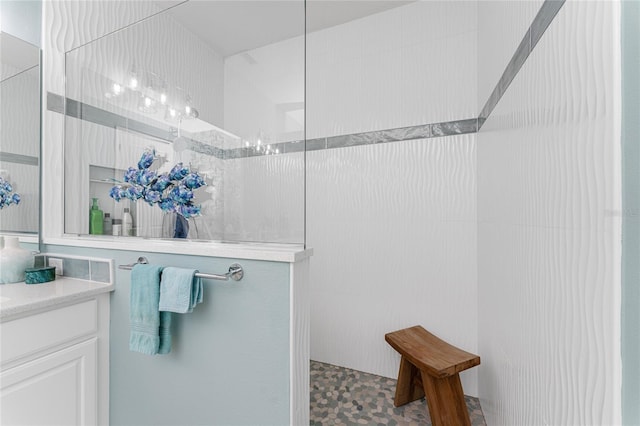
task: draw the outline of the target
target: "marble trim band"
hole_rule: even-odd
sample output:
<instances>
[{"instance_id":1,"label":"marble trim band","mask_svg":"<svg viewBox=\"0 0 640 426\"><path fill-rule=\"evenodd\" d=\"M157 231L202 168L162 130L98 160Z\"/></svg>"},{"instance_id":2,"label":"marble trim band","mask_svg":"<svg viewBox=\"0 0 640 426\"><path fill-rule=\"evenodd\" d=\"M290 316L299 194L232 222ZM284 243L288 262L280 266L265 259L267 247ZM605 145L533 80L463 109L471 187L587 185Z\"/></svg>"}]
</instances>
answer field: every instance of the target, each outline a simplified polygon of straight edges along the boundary
<instances>
[{"instance_id":1,"label":"marble trim band","mask_svg":"<svg viewBox=\"0 0 640 426\"><path fill-rule=\"evenodd\" d=\"M322 150L392 142L439 137L477 132L477 118L454 121L420 125L391 129L312 139L306 140L306 151ZM265 155L252 147L242 148L229 149L225 151L225 159L234 159ZM301 152L305 150L304 140L271 144L272 150L278 149L279 153L286 153Z\"/></svg>"},{"instance_id":2,"label":"marble trim band","mask_svg":"<svg viewBox=\"0 0 640 426\"><path fill-rule=\"evenodd\" d=\"M277 149L280 154L350 147L364 145L448 136L478 132L497 104L563 5L566 0L545 0L531 24L482 110L477 118L465 119L439 123L435 123L321 138L311 139L304 141L300 140L271 144L272 152ZM171 142L175 136L169 132L138 121L67 98L66 103L66 114L78 118L111 127L121 127ZM189 149L225 160L261 156L266 154L262 151L258 151L253 147L225 149L216 147L191 139L187 139ZM65 114L65 97L49 92L47 98L47 109Z\"/></svg>"},{"instance_id":3,"label":"marble trim band","mask_svg":"<svg viewBox=\"0 0 640 426\"><path fill-rule=\"evenodd\" d=\"M511 83L522 67L542 36L557 14L565 2L565 0L545 0L524 36L496 86L484 106L478 117L478 131L480 129L495 107Z\"/></svg>"}]
</instances>

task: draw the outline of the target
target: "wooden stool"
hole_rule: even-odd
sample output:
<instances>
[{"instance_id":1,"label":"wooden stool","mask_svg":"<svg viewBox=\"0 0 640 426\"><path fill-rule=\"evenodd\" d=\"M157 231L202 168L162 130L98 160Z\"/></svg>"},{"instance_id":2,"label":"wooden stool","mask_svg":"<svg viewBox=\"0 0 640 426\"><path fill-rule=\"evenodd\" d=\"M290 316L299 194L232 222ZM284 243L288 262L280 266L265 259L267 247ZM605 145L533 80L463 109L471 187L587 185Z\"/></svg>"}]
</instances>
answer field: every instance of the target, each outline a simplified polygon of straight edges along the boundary
<instances>
[{"instance_id":1,"label":"wooden stool","mask_svg":"<svg viewBox=\"0 0 640 426\"><path fill-rule=\"evenodd\" d=\"M397 407L421 398L426 395L431 421L434 426L461 426L470 425L470 421L459 376L459 372L480 364L480 357L464 351L449 344L430 333L419 325L409 328L385 334L385 340L402 355L400 366L394 404Z\"/></svg>"}]
</instances>

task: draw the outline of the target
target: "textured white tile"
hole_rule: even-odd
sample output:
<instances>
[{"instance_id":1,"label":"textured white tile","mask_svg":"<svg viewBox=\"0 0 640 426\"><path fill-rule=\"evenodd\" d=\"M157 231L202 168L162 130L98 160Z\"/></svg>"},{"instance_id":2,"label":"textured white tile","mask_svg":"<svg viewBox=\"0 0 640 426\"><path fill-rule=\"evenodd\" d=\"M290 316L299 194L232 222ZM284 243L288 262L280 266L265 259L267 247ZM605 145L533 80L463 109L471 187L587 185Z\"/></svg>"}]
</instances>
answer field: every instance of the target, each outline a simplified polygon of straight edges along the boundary
<instances>
[{"instance_id":1,"label":"textured white tile","mask_svg":"<svg viewBox=\"0 0 640 426\"><path fill-rule=\"evenodd\" d=\"M485 104L500 78L544 1L540 0L505 1L482 0L477 2L478 32L477 38L478 46L478 99L479 111Z\"/></svg>"},{"instance_id":2,"label":"textured white tile","mask_svg":"<svg viewBox=\"0 0 640 426\"><path fill-rule=\"evenodd\" d=\"M139 1L67 1L56 0L43 2L43 24L44 42L43 49L47 71L44 75L44 83L46 90L64 94L64 79L59 77L64 74L64 59L63 54L68 51L151 15L159 10L153 2Z\"/></svg>"},{"instance_id":3,"label":"textured white tile","mask_svg":"<svg viewBox=\"0 0 640 426\"><path fill-rule=\"evenodd\" d=\"M405 46L444 39L477 29L477 1L440 1L416 1L397 9L401 14L402 45Z\"/></svg>"},{"instance_id":4,"label":"textured white tile","mask_svg":"<svg viewBox=\"0 0 640 426\"><path fill-rule=\"evenodd\" d=\"M392 377L397 375L398 358L384 340L385 333L419 323L446 340L472 352L476 351L476 264L475 135L460 136L312 152L307 154L307 245L314 248L311 270L311 311L312 359ZM474 395L476 391L475 371L465 377L465 392Z\"/></svg>"},{"instance_id":5,"label":"textured white tile","mask_svg":"<svg viewBox=\"0 0 640 426\"><path fill-rule=\"evenodd\" d=\"M620 359L620 221L615 212L620 212L619 48L618 3L603 2L569 2L565 4L478 135L478 239L479 349L483 362L479 370L480 399L488 424L620 424Z\"/></svg>"},{"instance_id":6,"label":"textured white tile","mask_svg":"<svg viewBox=\"0 0 640 426\"><path fill-rule=\"evenodd\" d=\"M476 7L474 2L418 2L310 34L307 49L307 138L314 138L467 118L477 116L476 91L476 36L475 23ZM428 26L434 21L438 22L437 28L448 28L438 36Z\"/></svg>"},{"instance_id":7,"label":"textured white tile","mask_svg":"<svg viewBox=\"0 0 640 426\"><path fill-rule=\"evenodd\" d=\"M442 39L413 44L402 48L401 73L400 80L401 84L400 99L401 116L399 120L400 126L405 126L457 120L476 117L478 108L475 101L476 85L476 31L471 31Z\"/></svg>"},{"instance_id":8,"label":"textured white tile","mask_svg":"<svg viewBox=\"0 0 640 426\"><path fill-rule=\"evenodd\" d=\"M39 157L39 110L40 106L39 83L39 67L21 73L4 80L0 84L0 97L3 101L0 105L0 152Z\"/></svg>"},{"instance_id":9,"label":"textured white tile","mask_svg":"<svg viewBox=\"0 0 640 426\"><path fill-rule=\"evenodd\" d=\"M253 157L242 159L228 160L224 161L224 239L228 241L255 241L285 243L304 243L304 153Z\"/></svg>"},{"instance_id":10,"label":"textured white tile","mask_svg":"<svg viewBox=\"0 0 640 426\"><path fill-rule=\"evenodd\" d=\"M42 151L42 184L41 188L42 194L42 227L41 232L44 237L61 236L64 231L64 187L63 183L64 167L64 133L65 117L61 114L49 111L44 111L42 117L42 130L43 134Z\"/></svg>"},{"instance_id":11,"label":"textured white tile","mask_svg":"<svg viewBox=\"0 0 640 426\"><path fill-rule=\"evenodd\" d=\"M292 425L305 425L309 423L310 405L310 352L310 310L309 287L309 259L304 260L290 265L290 358L291 362L290 369L291 390L290 395L291 400L290 407L290 417Z\"/></svg>"}]
</instances>

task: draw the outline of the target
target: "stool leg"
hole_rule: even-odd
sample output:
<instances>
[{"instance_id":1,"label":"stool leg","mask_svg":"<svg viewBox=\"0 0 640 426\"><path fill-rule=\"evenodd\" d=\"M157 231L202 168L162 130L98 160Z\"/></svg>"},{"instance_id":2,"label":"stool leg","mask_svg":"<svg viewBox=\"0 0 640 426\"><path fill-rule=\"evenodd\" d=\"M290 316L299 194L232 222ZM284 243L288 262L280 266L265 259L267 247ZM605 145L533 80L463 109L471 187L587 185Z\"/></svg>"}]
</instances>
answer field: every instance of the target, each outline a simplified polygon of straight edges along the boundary
<instances>
[{"instance_id":1,"label":"stool leg","mask_svg":"<svg viewBox=\"0 0 640 426\"><path fill-rule=\"evenodd\" d=\"M470 418L468 413L460 380L458 373L444 378L436 378L431 376L425 372L421 372L424 389L427 401L432 424L434 426L470 426Z\"/></svg>"},{"instance_id":2,"label":"stool leg","mask_svg":"<svg viewBox=\"0 0 640 426\"><path fill-rule=\"evenodd\" d=\"M424 396L423 386L421 386L420 374L420 370L413 365L402 355L399 371L394 403L396 407L403 405L421 398Z\"/></svg>"}]
</instances>

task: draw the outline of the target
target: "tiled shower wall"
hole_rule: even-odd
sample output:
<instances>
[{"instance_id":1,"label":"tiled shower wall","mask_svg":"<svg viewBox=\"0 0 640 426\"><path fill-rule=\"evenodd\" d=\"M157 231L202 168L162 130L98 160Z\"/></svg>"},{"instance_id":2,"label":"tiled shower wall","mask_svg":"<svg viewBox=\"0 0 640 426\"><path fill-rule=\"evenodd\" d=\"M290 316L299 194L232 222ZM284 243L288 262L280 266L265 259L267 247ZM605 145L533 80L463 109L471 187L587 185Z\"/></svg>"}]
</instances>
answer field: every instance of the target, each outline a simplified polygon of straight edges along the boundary
<instances>
[{"instance_id":1,"label":"tiled shower wall","mask_svg":"<svg viewBox=\"0 0 640 426\"><path fill-rule=\"evenodd\" d=\"M397 376L399 356L384 342L385 333L419 323L444 339L471 352L477 351L476 230L476 135L468 134L307 152L307 245L315 250L311 265L311 359L390 377ZM307 138L315 138L477 117L476 88L476 2L425 2L413 3L308 35L307 53ZM470 370L463 375L465 393L476 396L476 370Z\"/></svg>"},{"instance_id":2,"label":"tiled shower wall","mask_svg":"<svg viewBox=\"0 0 640 426\"><path fill-rule=\"evenodd\" d=\"M620 424L620 359L620 171L619 2L566 1L477 136L478 140L478 279L479 349L483 363L479 369L479 393L487 424ZM507 2L479 2L479 52L495 51L499 53L479 56L480 93L488 93L500 76L492 71L504 44L513 51L525 34L527 26L498 33L505 16L520 16L512 22L526 24L533 12L527 3L518 6Z\"/></svg>"}]
</instances>

